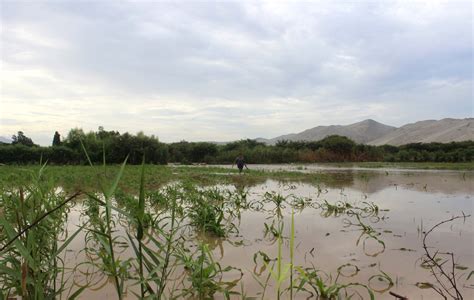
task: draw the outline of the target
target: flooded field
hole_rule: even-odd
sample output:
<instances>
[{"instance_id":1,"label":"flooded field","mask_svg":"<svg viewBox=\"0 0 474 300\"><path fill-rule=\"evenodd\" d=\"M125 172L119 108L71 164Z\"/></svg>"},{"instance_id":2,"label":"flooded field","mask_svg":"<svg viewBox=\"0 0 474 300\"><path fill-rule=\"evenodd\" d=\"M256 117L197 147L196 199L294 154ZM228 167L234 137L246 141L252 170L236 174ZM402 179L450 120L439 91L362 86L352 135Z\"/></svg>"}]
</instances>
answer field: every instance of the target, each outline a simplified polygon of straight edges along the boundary
<instances>
[{"instance_id":1,"label":"flooded field","mask_svg":"<svg viewBox=\"0 0 474 300\"><path fill-rule=\"evenodd\" d=\"M446 280L437 281L431 272L437 268L427 260L423 242L426 233L435 225L454 216L461 216L434 229L425 240L426 248L449 275L454 269L457 288L465 299L474 299L474 276L468 278L474 267L474 230L472 217L463 217L472 214L474 189L473 172L381 169L344 169L307 166L252 166L266 172L305 172L305 178L289 176L278 179L263 176L258 180L246 180L247 174L238 175L225 169L216 170L215 176L233 177L232 182L200 185L178 179L144 192L145 212L140 220L144 225L143 250L139 250L138 233L140 225L134 219L140 197L117 190L110 199L112 207L109 217L100 201L107 203L107 195L83 196L69 207L63 222L62 241L77 233L61 254L65 269L62 276L68 279L61 294L66 297L83 287L78 299L116 299L118 281L124 299L135 299L142 293L165 298L216 299L226 298L305 299L322 295L331 286L343 299L353 295L353 299L395 299L390 292L416 299L442 299L437 290ZM110 217L112 254L107 241L106 220ZM140 281L140 263L144 274Z\"/></svg>"}]
</instances>

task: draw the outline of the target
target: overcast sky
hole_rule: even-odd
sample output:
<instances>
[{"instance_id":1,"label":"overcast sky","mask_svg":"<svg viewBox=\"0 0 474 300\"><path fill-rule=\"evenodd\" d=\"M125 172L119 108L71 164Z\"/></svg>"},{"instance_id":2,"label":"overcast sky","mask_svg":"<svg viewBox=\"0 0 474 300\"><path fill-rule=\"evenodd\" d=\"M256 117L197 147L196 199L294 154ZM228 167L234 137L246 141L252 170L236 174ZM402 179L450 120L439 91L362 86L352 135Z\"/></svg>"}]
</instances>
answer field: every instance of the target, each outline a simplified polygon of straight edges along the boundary
<instances>
[{"instance_id":1,"label":"overcast sky","mask_svg":"<svg viewBox=\"0 0 474 300\"><path fill-rule=\"evenodd\" d=\"M473 117L473 10L471 1L386 1L244 2L184 2L132 1L1 1L1 83L0 136L9 137L20 129L35 142L44 145L50 144L55 130L65 136L70 128L78 127L88 131L103 126L107 130L136 133L141 130L158 136L161 141L226 141L244 138L271 137L304 130L318 125L349 124L369 118L394 126L426 119Z\"/></svg>"}]
</instances>

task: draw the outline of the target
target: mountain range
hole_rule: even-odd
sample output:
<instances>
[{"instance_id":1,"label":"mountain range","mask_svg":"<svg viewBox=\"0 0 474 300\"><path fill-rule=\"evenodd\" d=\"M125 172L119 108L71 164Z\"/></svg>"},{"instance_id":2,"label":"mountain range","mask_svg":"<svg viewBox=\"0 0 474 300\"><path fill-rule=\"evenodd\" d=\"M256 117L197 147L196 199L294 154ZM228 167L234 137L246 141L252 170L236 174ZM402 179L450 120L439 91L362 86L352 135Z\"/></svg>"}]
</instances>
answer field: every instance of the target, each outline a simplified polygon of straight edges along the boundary
<instances>
[{"instance_id":1,"label":"mountain range","mask_svg":"<svg viewBox=\"0 0 474 300\"><path fill-rule=\"evenodd\" d=\"M4 143L8 144L11 143L11 139L6 138L2 136L0 136L0 143Z\"/></svg>"},{"instance_id":2,"label":"mountain range","mask_svg":"<svg viewBox=\"0 0 474 300\"><path fill-rule=\"evenodd\" d=\"M370 119L348 125L341 125L319 126L296 133L288 134L269 139L258 138L257 141L272 145L281 140L298 141L317 141L322 139L329 135L338 135L345 136L359 143L374 145L381 145L386 144L398 146L404 144L422 142L420 143L439 142L444 143L454 141L474 140L474 118L456 119L447 118L440 120L428 120L407 124L400 127L389 126Z\"/></svg>"},{"instance_id":3,"label":"mountain range","mask_svg":"<svg viewBox=\"0 0 474 300\"><path fill-rule=\"evenodd\" d=\"M383 145L385 144L397 146L410 143L420 143L439 142L444 143L456 141L474 140L474 118L457 119L449 118L438 120L426 120L408 124L398 127L391 126L369 119L349 125L341 125L319 126L297 133L293 133L279 136L270 139L258 138L255 140L271 145L275 145L279 140L300 141L317 141L322 139L329 135L338 135L345 136L358 143L374 145ZM0 143L11 143L11 139L0 136ZM226 142L221 142L220 144L226 144Z\"/></svg>"}]
</instances>

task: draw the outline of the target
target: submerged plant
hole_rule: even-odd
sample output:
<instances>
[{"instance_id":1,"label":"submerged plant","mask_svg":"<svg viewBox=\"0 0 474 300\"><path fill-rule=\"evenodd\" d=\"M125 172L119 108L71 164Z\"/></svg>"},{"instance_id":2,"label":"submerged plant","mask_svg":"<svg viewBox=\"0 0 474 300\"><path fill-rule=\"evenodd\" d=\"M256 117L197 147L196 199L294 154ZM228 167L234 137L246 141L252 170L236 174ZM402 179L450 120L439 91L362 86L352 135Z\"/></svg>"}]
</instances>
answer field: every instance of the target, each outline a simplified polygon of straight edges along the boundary
<instances>
[{"instance_id":1,"label":"submerged plant","mask_svg":"<svg viewBox=\"0 0 474 300\"><path fill-rule=\"evenodd\" d=\"M380 237L381 233L376 231L373 227L363 222L361 218L359 213L354 213L351 215L356 217L357 223L353 223L350 219L344 219L345 227L354 227L359 229L362 232L356 242L356 245L359 245L360 241L362 241L363 248L366 255L374 257L384 252L386 247L384 241ZM367 252L366 246L368 241L374 241L378 243L381 247L378 251L371 253Z\"/></svg>"},{"instance_id":2,"label":"submerged plant","mask_svg":"<svg viewBox=\"0 0 474 300\"><path fill-rule=\"evenodd\" d=\"M192 221L192 224L197 227L204 231L212 234L218 237L224 237L226 234L226 230L223 223L224 219L224 213L223 204L217 206L207 203L203 201L199 201L192 207L189 215Z\"/></svg>"},{"instance_id":3,"label":"submerged plant","mask_svg":"<svg viewBox=\"0 0 474 300\"><path fill-rule=\"evenodd\" d=\"M214 260L210 251L206 244L200 244L197 252L193 255L189 255L184 251L181 252L180 256L187 274L187 278L191 285L189 288L185 288L180 296L181 297L193 296L199 299L213 299L216 293L222 293L226 299L230 299L230 296L237 293L232 291L232 290L240 280L243 274L239 269L231 267L221 268L220 264ZM223 273L235 270L240 273L240 276L233 281L229 282L223 280Z\"/></svg>"},{"instance_id":4,"label":"submerged plant","mask_svg":"<svg viewBox=\"0 0 474 300\"><path fill-rule=\"evenodd\" d=\"M372 292L370 288L363 284L359 283L339 284L337 278L333 281L331 276L326 275L327 279L325 281L321 274L323 272L314 268L305 268L297 267L299 279L299 284L295 287L297 291L303 290L309 293L317 299L327 300L350 299L354 295L359 293L356 291L349 291L349 288L358 286L365 288L371 300L375 299L374 293Z\"/></svg>"},{"instance_id":5,"label":"submerged plant","mask_svg":"<svg viewBox=\"0 0 474 300\"><path fill-rule=\"evenodd\" d=\"M327 200L323 200L325 201L320 205L322 212L321 213L323 217L328 217L332 216L337 217L342 214L346 213L349 210L353 208L353 206L349 203L340 201L335 204L330 204Z\"/></svg>"},{"instance_id":6,"label":"submerged plant","mask_svg":"<svg viewBox=\"0 0 474 300\"><path fill-rule=\"evenodd\" d=\"M226 205L225 198L225 193L215 189L201 191L191 188L186 192L185 197L189 198L191 203L188 214L191 221L191 224L204 232L219 237L223 237L227 236L227 233L236 229L235 225L229 223L225 216Z\"/></svg>"},{"instance_id":7,"label":"submerged plant","mask_svg":"<svg viewBox=\"0 0 474 300\"><path fill-rule=\"evenodd\" d=\"M287 199L288 198L276 192L272 191L273 192L265 192L264 196L263 197L265 202L269 202L274 204L275 205L275 209L281 209L285 207L284 204L286 201Z\"/></svg>"},{"instance_id":8,"label":"submerged plant","mask_svg":"<svg viewBox=\"0 0 474 300\"><path fill-rule=\"evenodd\" d=\"M278 222L277 226L275 223L275 221L274 219L270 225L268 223L264 223L264 235L265 239L268 235L271 235L271 240L273 241L284 238L283 237L283 224L282 222Z\"/></svg>"},{"instance_id":9,"label":"submerged plant","mask_svg":"<svg viewBox=\"0 0 474 300\"><path fill-rule=\"evenodd\" d=\"M254 277L263 289L262 294L262 299L264 299L265 294L270 278L273 278L276 284L277 299L280 299L282 295L282 283L289 279L290 283L289 284L290 299L293 299L293 285L294 281L293 278L294 262L293 264L294 256L294 243L295 239L294 218L294 214L292 212L290 232L290 263L284 263L283 260L282 251L283 239L282 235L284 224L280 219L276 228L272 222L272 228L277 231L274 234L278 243L278 252L277 256L273 261L275 262L270 266L271 259L265 253L260 251L254 254L254 262L256 265L258 257L262 257L265 269L268 269L268 275L263 282L254 275ZM259 272L261 274L264 269Z\"/></svg>"},{"instance_id":10,"label":"submerged plant","mask_svg":"<svg viewBox=\"0 0 474 300\"><path fill-rule=\"evenodd\" d=\"M291 203L292 207L297 209L302 210L313 205L313 202L311 198L307 197L300 197L294 196L291 198L293 198Z\"/></svg>"}]
</instances>

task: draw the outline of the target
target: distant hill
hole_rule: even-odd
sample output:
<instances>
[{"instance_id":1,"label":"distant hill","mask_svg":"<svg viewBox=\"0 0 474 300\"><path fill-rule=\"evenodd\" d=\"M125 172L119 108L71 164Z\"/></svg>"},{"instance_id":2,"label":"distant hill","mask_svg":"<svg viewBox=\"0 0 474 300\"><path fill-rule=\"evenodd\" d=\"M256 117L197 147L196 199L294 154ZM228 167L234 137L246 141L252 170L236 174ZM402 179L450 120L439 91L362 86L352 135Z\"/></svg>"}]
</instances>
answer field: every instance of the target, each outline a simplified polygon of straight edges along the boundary
<instances>
[{"instance_id":1,"label":"distant hill","mask_svg":"<svg viewBox=\"0 0 474 300\"><path fill-rule=\"evenodd\" d=\"M404 144L422 142L420 143L439 142L444 143L456 141L474 140L474 118L458 119L447 118L440 120L429 120L408 124L394 130L385 135L371 141L368 143L374 145L380 145L387 144L399 146Z\"/></svg>"},{"instance_id":2,"label":"distant hill","mask_svg":"<svg viewBox=\"0 0 474 300\"><path fill-rule=\"evenodd\" d=\"M282 140L297 141L317 141L322 139L329 135L339 135L348 137L358 143L367 143L383 136L395 130L397 128L390 126L368 119L360 122L348 125L342 125L320 126L305 130L299 133L289 134L280 136L270 139L265 139L259 138L257 141L269 144L274 144L278 141Z\"/></svg>"},{"instance_id":3,"label":"distant hill","mask_svg":"<svg viewBox=\"0 0 474 300\"><path fill-rule=\"evenodd\" d=\"M447 118L440 120L427 120L409 124L403 126L398 128L380 123L370 119L348 125L319 126L297 133L282 135L271 139L257 138L257 141L272 145L281 140L298 141L317 141L322 139L329 135L339 135L348 137L358 143L377 145L389 144L398 146L404 144L422 142L422 143L437 142L445 143L453 141L457 141L474 140L474 118L458 119Z\"/></svg>"},{"instance_id":4,"label":"distant hill","mask_svg":"<svg viewBox=\"0 0 474 300\"><path fill-rule=\"evenodd\" d=\"M5 143L9 144L11 143L11 139L6 138L2 136L0 136L0 143Z\"/></svg>"}]
</instances>

